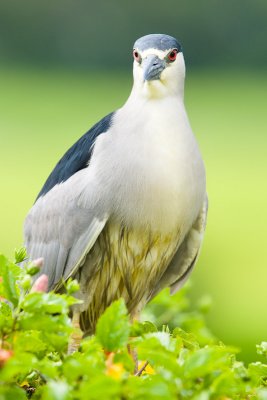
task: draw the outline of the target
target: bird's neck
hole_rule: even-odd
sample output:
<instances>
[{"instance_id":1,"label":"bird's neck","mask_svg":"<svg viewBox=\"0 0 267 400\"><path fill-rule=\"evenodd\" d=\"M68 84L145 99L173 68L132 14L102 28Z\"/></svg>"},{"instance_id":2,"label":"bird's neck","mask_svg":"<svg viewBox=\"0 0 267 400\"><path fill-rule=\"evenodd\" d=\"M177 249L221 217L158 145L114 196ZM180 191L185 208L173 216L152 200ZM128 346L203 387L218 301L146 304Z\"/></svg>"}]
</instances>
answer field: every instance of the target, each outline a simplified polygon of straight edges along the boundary
<instances>
[{"instance_id":1,"label":"bird's neck","mask_svg":"<svg viewBox=\"0 0 267 400\"><path fill-rule=\"evenodd\" d=\"M123 108L127 115L133 118L139 119L143 114L146 121L147 118L155 118L159 117L163 120L169 116L169 113L173 113L182 117L186 115L184 104L183 92L175 93L176 92L169 93L171 92L166 93L160 96L158 92L154 92L149 88L150 93L146 93L137 85L133 85L132 90L128 99L124 105ZM156 90L155 86L152 88Z\"/></svg>"},{"instance_id":2,"label":"bird's neck","mask_svg":"<svg viewBox=\"0 0 267 400\"><path fill-rule=\"evenodd\" d=\"M157 80L147 82L142 82L138 81L134 81L131 93L129 99L138 99L142 101L150 100L162 100L170 98L176 98L177 101L183 101L184 97L184 79L178 82L168 82L168 83Z\"/></svg>"}]
</instances>

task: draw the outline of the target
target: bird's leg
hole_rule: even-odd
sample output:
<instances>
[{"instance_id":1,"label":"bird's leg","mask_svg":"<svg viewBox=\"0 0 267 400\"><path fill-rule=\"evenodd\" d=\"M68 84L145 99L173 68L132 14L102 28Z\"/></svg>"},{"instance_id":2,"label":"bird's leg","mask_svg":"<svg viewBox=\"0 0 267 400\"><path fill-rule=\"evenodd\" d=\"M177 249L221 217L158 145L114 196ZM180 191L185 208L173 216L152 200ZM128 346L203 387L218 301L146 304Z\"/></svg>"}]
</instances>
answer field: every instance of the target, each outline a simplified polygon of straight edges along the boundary
<instances>
[{"instance_id":1,"label":"bird's leg","mask_svg":"<svg viewBox=\"0 0 267 400\"><path fill-rule=\"evenodd\" d=\"M139 364L137 351L130 343L128 346L128 351L132 358L134 362L134 375L137 376L141 376L143 372L147 366L148 365L148 361L146 361L141 367L139 371ZM135 311L135 312L131 314L131 322L134 322L135 320L139 321L140 316L140 312L139 311Z\"/></svg>"},{"instance_id":2,"label":"bird's leg","mask_svg":"<svg viewBox=\"0 0 267 400\"><path fill-rule=\"evenodd\" d=\"M80 328L80 312L78 311L73 311L72 321L73 331L70 336L68 347L68 354L71 354L78 350L83 336L82 330Z\"/></svg>"},{"instance_id":3,"label":"bird's leg","mask_svg":"<svg viewBox=\"0 0 267 400\"><path fill-rule=\"evenodd\" d=\"M134 375L137 375L138 373L138 354L136 348L130 344L128 346L128 351L133 360L134 364ZM131 316L130 318L132 323L135 321L139 321L140 315L140 310L139 312L136 308L131 314Z\"/></svg>"},{"instance_id":4,"label":"bird's leg","mask_svg":"<svg viewBox=\"0 0 267 400\"><path fill-rule=\"evenodd\" d=\"M134 362L134 370L133 374L136 375L138 372L138 355L136 349L130 344L127 345L128 351L128 352L132 358Z\"/></svg>"}]
</instances>

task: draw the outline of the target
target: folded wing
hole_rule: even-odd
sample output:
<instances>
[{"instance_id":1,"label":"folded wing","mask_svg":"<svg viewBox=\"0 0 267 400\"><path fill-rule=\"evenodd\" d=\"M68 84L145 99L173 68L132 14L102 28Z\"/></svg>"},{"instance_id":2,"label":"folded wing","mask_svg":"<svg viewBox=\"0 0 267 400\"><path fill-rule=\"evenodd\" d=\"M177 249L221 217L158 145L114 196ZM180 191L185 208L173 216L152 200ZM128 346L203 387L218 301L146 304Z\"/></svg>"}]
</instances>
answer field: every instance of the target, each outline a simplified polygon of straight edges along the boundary
<instances>
[{"instance_id":1,"label":"folded wing","mask_svg":"<svg viewBox=\"0 0 267 400\"><path fill-rule=\"evenodd\" d=\"M170 287L171 294L173 294L180 289L188 278L194 266L198 256L204 235L206 224L208 205L208 199L206 197L197 219L181 244L178 249L168 267L155 288L151 297L153 297L164 288L168 286Z\"/></svg>"},{"instance_id":2,"label":"folded wing","mask_svg":"<svg viewBox=\"0 0 267 400\"><path fill-rule=\"evenodd\" d=\"M48 178L38 196L36 201L25 220L25 229L24 234L27 251L31 259L44 257L44 265L41 272L49 276L49 290L59 286L64 280L73 275L82 264L108 220L108 212L100 208L100 202L101 195L90 171L89 163L93 150L94 142L98 136L108 131L112 123L112 113L99 122L70 148L58 163ZM81 198L86 198L86 201L81 201Z\"/></svg>"}]
</instances>

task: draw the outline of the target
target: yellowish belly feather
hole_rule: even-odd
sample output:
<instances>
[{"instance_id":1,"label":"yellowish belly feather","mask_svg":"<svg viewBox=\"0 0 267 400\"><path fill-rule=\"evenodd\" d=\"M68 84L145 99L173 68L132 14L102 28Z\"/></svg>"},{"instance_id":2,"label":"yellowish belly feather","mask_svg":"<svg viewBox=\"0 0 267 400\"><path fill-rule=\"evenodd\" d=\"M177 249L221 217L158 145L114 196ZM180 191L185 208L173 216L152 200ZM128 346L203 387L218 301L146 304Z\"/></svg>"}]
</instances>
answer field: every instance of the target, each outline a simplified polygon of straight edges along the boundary
<instances>
[{"instance_id":1,"label":"yellowish belly feather","mask_svg":"<svg viewBox=\"0 0 267 400\"><path fill-rule=\"evenodd\" d=\"M129 311L133 316L146 304L156 284L165 271L177 248L179 243L179 236L177 232L163 235L146 231L130 231L125 228L122 228L117 224L108 223L99 237L90 253L87 257L85 263L80 270L77 277L80 282L80 297L84 302L80 309L82 312L81 319L82 329L88 332L94 331L97 320L111 302L123 296Z\"/></svg>"}]
</instances>

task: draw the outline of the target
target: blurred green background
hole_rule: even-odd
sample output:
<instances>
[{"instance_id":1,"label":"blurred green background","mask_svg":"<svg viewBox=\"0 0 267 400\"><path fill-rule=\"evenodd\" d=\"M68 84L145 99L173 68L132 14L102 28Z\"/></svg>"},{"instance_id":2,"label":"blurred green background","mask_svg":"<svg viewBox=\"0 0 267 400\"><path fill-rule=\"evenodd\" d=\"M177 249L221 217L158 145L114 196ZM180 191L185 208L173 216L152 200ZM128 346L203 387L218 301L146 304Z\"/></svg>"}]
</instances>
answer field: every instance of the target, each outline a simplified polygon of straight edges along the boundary
<instances>
[{"instance_id":1,"label":"blurred green background","mask_svg":"<svg viewBox=\"0 0 267 400\"><path fill-rule=\"evenodd\" d=\"M255 358L255 344L267 338L267 243L267 177L266 140L267 128L266 116L267 104L267 53L266 48L267 26L267 0L203 1L152 0L142 1L90 1L50 0L42 1L0 0L0 128L1 146L0 169L1 194L0 199L0 251L12 256L14 248L22 245L22 227L24 218L47 176L63 153L96 121L122 105L128 96L132 84L131 47L136 38L148 33L167 33L177 37L183 44L187 67L186 106L206 164L210 206L206 236L201 256L192 278L192 297L194 301L204 294L211 294L214 304L209 315L209 325L215 334L227 343L235 344L242 349L241 357L247 360Z\"/></svg>"}]
</instances>

